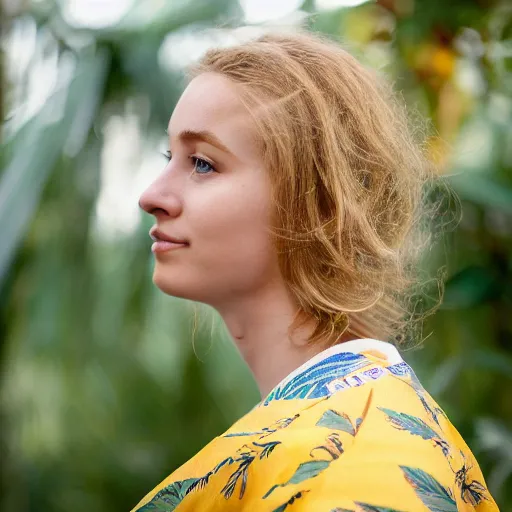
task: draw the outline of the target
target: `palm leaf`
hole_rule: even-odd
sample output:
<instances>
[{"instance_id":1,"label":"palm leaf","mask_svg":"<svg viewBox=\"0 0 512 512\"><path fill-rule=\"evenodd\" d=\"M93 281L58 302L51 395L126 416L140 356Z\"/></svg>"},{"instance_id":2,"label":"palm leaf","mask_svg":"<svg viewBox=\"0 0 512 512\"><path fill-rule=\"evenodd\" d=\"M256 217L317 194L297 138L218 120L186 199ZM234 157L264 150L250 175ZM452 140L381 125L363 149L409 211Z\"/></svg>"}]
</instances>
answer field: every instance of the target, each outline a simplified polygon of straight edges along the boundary
<instances>
[{"instance_id":1,"label":"palm leaf","mask_svg":"<svg viewBox=\"0 0 512 512\"><path fill-rule=\"evenodd\" d=\"M282 484L277 484L272 487L263 497L265 500L277 487L283 487L287 485L300 483L310 478L315 477L328 467L331 461L319 460L321 461L310 461L303 463L301 463L291 478L286 482Z\"/></svg>"},{"instance_id":2,"label":"palm leaf","mask_svg":"<svg viewBox=\"0 0 512 512\"><path fill-rule=\"evenodd\" d=\"M5 276L15 253L23 238L36 211L44 188L66 143L76 151L80 149L92 123L95 110L100 99L108 59L105 53L101 52L96 55L86 56L79 59L75 75L67 90L60 90L50 97L40 113L15 134L12 141L12 159L5 163L0 182L0 231L2 235L2 242L0 246L0 284ZM54 114L60 111L63 96L65 100L64 115L60 118Z\"/></svg>"},{"instance_id":3,"label":"palm leaf","mask_svg":"<svg viewBox=\"0 0 512 512\"><path fill-rule=\"evenodd\" d=\"M265 433L267 433L263 430L258 430L260 431L244 432L237 432L226 434L222 437L245 437L257 435L261 435Z\"/></svg>"},{"instance_id":4,"label":"palm leaf","mask_svg":"<svg viewBox=\"0 0 512 512\"><path fill-rule=\"evenodd\" d=\"M265 443L259 444L261 443L253 442L253 445L260 447L263 447L263 449L259 456L260 459L266 458L270 455L277 445L281 444L281 441L272 441L274 442Z\"/></svg>"},{"instance_id":5,"label":"palm leaf","mask_svg":"<svg viewBox=\"0 0 512 512\"><path fill-rule=\"evenodd\" d=\"M195 483L192 484L188 491L189 492L193 491L195 488L204 489L208 483L210 478L214 473L215 472L208 472L207 474L202 477L197 479Z\"/></svg>"},{"instance_id":6,"label":"palm leaf","mask_svg":"<svg viewBox=\"0 0 512 512\"><path fill-rule=\"evenodd\" d=\"M274 388L264 401L264 405L268 405L272 400L288 399L302 399L307 398L312 399L327 396L331 393L327 387L327 384L338 378L341 378L355 371L371 364L371 361L361 354L356 354L348 352L333 355L319 362L287 381Z\"/></svg>"},{"instance_id":7,"label":"palm leaf","mask_svg":"<svg viewBox=\"0 0 512 512\"><path fill-rule=\"evenodd\" d=\"M213 470L214 473L217 473L222 467L226 465L231 465L235 460L234 461L233 457L227 457L227 458L220 462Z\"/></svg>"},{"instance_id":8,"label":"palm leaf","mask_svg":"<svg viewBox=\"0 0 512 512\"><path fill-rule=\"evenodd\" d=\"M247 457L242 460L238 468L230 477L227 484L225 486L221 491L225 498L229 499L233 494L239 479L242 478L242 482L240 494L240 499L242 498L245 490L246 484L248 467L253 461L255 457L251 457Z\"/></svg>"},{"instance_id":9,"label":"palm leaf","mask_svg":"<svg viewBox=\"0 0 512 512\"><path fill-rule=\"evenodd\" d=\"M241 477L241 486L240 491L239 498L242 499L247 485L248 471L249 464L245 464L241 470L241 474L240 479Z\"/></svg>"},{"instance_id":10,"label":"palm leaf","mask_svg":"<svg viewBox=\"0 0 512 512\"><path fill-rule=\"evenodd\" d=\"M356 502L356 512L401 512L396 509L385 507L381 507L372 505L365 503L360 502Z\"/></svg>"},{"instance_id":11,"label":"palm leaf","mask_svg":"<svg viewBox=\"0 0 512 512\"><path fill-rule=\"evenodd\" d=\"M384 412L388 417L388 419L393 426L398 429L407 431L412 435L420 436L423 440L435 440L436 446L440 446L444 455L447 456L449 452L449 444L434 430L421 419L415 416L400 412L395 411L385 408L378 407L378 409Z\"/></svg>"},{"instance_id":12,"label":"palm leaf","mask_svg":"<svg viewBox=\"0 0 512 512\"><path fill-rule=\"evenodd\" d=\"M260 430L256 431L248 432L237 432L226 434L222 437L242 437L256 435L261 435L260 439L287 427L295 420L301 415L297 414L292 417L288 417L282 418L277 421L268 427L265 427Z\"/></svg>"},{"instance_id":13,"label":"palm leaf","mask_svg":"<svg viewBox=\"0 0 512 512\"><path fill-rule=\"evenodd\" d=\"M349 433L351 435L355 437L356 431L353 425L348 416L344 413L339 413L330 409L325 412L316 424L316 426L320 426Z\"/></svg>"},{"instance_id":14,"label":"palm leaf","mask_svg":"<svg viewBox=\"0 0 512 512\"><path fill-rule=\"evenodd\" d=\"M157 493L150 502L139 508L136 512L160 511L171 512L178 506L188 493L192 486L196 483L197 479L196 478L192 478L181 481L174 482Z\"/></svg>"},{"instance_id":15,"label":"palm leaf","mask_svg":"<svg viewBox=\"0 0 512 512\"><path fill-rule=\"evenodd\" d=\"M315 477L328 467L331 461L319 460L321 461L310 461L300 464L300 465L292 477L286 484L295 484L300 483L305 480L311 478Z\"/></svg>"},{"instance_id":16,"label":"palm leaf","mask_svg":"<svg viewBox=\"0 0 512 512\"><path fill-rule=\"evenodd\" d=\"M457 505L450 491L439 483L433 476L418 468L414 468L406 466L400 466L408 483L414 488L416 494L427 508L432 512L457 512Z\"/></svg>"},{"instance_id":17,"label":"palm leaf","mask_svg":"<svg viewBox=\"0 0 512 512\"><path fill-rule=\"evenodd\" d=\"M225 498L228 499L233 495L239 476L239 471L235 471L230 477L227 483L221 491Z\"/></svg>"},{"instance_id":18,"label":"palm leaf","mask_svg":"<svg viewBox=\"0 0 512 512\"><path fill-rule=\"evenodd\" d=\"M408 431L413 435L420 436L423 440L428 440L439 437L439 435L421 419L417 417L404 413L391 410L386 408L378 407L378 409L382 411L387 415L389 420L395 428Z\"/></svg>"}]
</instances>

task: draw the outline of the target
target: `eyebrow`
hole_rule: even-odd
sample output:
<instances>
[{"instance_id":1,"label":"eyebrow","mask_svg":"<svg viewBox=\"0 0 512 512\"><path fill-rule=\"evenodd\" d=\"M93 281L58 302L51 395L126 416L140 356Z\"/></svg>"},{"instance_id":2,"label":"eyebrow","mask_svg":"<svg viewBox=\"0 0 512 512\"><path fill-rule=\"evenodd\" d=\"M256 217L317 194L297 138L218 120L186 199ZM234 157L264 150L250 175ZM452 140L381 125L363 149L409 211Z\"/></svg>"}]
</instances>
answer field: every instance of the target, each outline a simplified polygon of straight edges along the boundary
<instances>
[{"instance_id":1,"label":"eyebrow","mask_svg":"<svg viewBox=\"0 0 512 512\"><path fill-rule=\"evenodd\" d=\"M201 131L186 130L179 132L178 138L182 141L201 141L211 145L221 150L222 151L232 155L233 154L212 132L205 130Z\"/></svg>"}]
</instances>

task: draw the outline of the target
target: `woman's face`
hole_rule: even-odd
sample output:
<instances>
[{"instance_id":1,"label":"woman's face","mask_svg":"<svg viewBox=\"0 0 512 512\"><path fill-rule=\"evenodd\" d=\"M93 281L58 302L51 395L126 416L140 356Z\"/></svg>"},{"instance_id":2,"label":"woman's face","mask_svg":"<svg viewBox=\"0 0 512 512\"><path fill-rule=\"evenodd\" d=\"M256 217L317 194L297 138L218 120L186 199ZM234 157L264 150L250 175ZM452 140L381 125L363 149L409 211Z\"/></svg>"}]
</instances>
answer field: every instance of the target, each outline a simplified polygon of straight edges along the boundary
<instances>
[{"instance_id":1,"label":"woman's face","mask_svg":"<svg viewBox=\"0 0 512 512\"><path fill-rule=\"evenodd\" d=\"M168 125L170 160L162 174L145 190L140 199L140 207L155 217L155 226L163 236L186 241L186 245L155 244L153 250L155 258L154 283L167 294L207 303L213 305L228 303L256 293L279 277L277 256L268 231L270 220L270 184L250 117L240 100L235 85L223 76L206 72L192 80L177 104Z\"/></svg>"}]
</instances>

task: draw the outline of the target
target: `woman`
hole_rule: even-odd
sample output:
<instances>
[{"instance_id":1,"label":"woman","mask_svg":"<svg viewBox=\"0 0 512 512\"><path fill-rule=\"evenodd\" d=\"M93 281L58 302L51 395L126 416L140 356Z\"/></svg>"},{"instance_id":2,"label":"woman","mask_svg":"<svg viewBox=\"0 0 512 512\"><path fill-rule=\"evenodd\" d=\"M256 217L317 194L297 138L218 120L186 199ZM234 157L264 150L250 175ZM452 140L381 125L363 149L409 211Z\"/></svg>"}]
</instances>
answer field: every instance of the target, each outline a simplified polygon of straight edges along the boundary
<instances>
[{"instance_id":1,"label":"woman","mask_svg":"<svg viewBox=\"0 0 512 512\"><path fill-rule=\"evenodd\" d=\"M143 193L139 205L157 220L150 233L155 257L154 282L164 293L212 305L219 312L260 387L262 402L149 493L134 510L191 511L416 511L497 510L473 455L440 408L427 393L392 344L380 340L398 340L415 324L408 309L416 259L425 245L423 191L430 176L429 166L409 132L402 109L379 80L342 49L317 37L302 35L269 35L234 48L211 50L199 63L169 122L169 162L163 174Z\"/></svg>"}]
</instances>

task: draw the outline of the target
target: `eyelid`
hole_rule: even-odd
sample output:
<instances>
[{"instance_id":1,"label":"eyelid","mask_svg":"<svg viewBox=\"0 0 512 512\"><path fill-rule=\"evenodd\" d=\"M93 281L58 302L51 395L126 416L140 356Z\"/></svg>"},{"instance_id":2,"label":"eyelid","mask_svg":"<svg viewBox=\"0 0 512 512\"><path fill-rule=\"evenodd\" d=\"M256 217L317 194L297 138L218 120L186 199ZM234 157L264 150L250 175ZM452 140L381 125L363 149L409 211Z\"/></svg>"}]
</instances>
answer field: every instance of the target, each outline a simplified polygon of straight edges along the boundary
<instances>
[{"instance_id":1,"label":"eyelid","mask_svg":"<svg viewBox=\"0 0 512 512\"><path fill-rule=\"evenodd\" d=\"M209 159L205 157L196 155L190 155L188 158L193 162L194 166L195 167L198 160L202 161L208 164L211 168L213 172L218 172L216 168L216 165ZM167 150L161 154L170 162L172 158L172 154L170 150ZM207 174L205 173L197 173L200 174Z\"/></svg>"},{"instance_id":2,"label":"eyelid","mask_svg":"<svg viewBox=\"0 0 512 512\"><path fill-rule=\"evenodd\" d=\"M215 164L209 159L205 157L200 155L192 154L189 158L197 160L201 160L204 161L210 165L214 168L215 168Z\"/></svg>"},{"instance_id":3,"label":"eyelid","mask_svg":"<svg viewBox=\"0 0 512 512\"><path fill-rule=\"evenodd\" d=\"M192 155L188 158L190 158L194 166L194 172L197 174L210 174L208 173L198 173L196 169L197 163L197 161L201 161L206 163L207 164L211 167L211 172L213 172L217 173L216 165L208 159L201 156L193 155Z\"/></svg>"}]
</instances>

